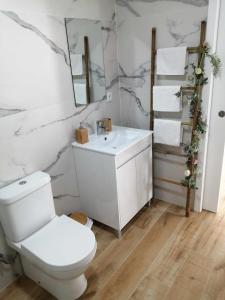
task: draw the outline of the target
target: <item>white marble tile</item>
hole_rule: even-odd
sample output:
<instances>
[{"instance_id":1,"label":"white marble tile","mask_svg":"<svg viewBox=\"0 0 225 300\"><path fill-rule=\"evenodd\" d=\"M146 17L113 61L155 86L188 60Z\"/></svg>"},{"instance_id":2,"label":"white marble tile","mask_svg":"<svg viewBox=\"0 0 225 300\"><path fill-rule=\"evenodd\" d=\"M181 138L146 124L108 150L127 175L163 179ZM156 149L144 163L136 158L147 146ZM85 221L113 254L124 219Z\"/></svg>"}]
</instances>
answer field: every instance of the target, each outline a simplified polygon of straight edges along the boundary
<instances>
[{"instance_id":1,"label":"white marble tile","mask_svg":"<svg viewBox=\"0 0 225 300\"><path fill-rule=\"evenodd\" d=\"M99 19L110 20L114 14L114 10L115 0L62 0L27 0L0 0L0 9L9 10L13 10L26 13L51 15L63 17L88 18L89 19Z\"/></svg>"},{"instance_id":2,"label":"white marble tile","mask_svg":"<svg viewBox=\"0 0 225 300\"><path fill-rule=\"evenodd\" d=\"M157 6L157 10L147 16L127 18L124 14L123 19L118 22L118 52L121 98L121 119L126 125L135 126L140 126L143 122L144 118L144 128L148 128L149 122L150 86L150 63L151 31L152 27L157 27L157 48L182 45L193 46L197 45L199 41L199 34L200 22L206 18L207 12L207 7L197 7L180 3L171 4L170 10L165 9L166 4L162 7L162 3L150 3L142 3L142 5L149 5L153 7ZM173 80L158 79L157 84L175 84ZM131 105L127 107L128 98L136 102L136 105ZM186 5L186 11L181 13L180 6ZM117 11L119 14L121 6L117 6ZM176 80L176 84L182 82L182 80ZM141 114L137 114L135 110L140 110ZM158 10L161 6L161 12ZM134 114L137 117L133 118Z\"/></svg>"},{"instance_id":3,"label":"white marble tile","mask_svg":"<svg viewBox=\"0 0 225 300\"><path fill-rule=\"evenodd\" d=\"M21 273L21 268L20 263L18 258L17 258L13 268L9 265L0 264L0 291L6 286L10 284L12 281L16 279L18 274ZM7 255L8 254L13 255L14 258L16 255L16 253L11 249L10 249L5 240L3 230L0 223L0 253L3 254Z\"/></svg>"},{"instance_id":4,"label":"white marble tile","mask_svg":"<svg viewBox=\"0 0 225 300\"><path fill-rule=\"evenodd\" d=\"M10 139L0 141L1 148L0 151L2 158L0 165L0 181L6 182L20 178L38 170L44 170L50 166L56 163L59 158L63 155L67 148L70 141L66 130L66 126L62 126L61 124L57 124L51 127L47 127L44 129L36 132L32 134L24 135Z\"/></svg>"},{"instance_id":5,"label":"white marble tile","mask_svg":"<svg viewBox=\"0 0 225 300\"><path fill-rule=\"evenodd\" d=\"M7 29L2 32L0 39L1 46L0 59L0 112L7 114L7 110L11 114L18 111L28 110L61 102L63 100L73 99L72 87L66 40L65 29L64 25L49 17L41 16L21 16L12 12L0 12L0 21L1 27Z\"/></svg>"},{"instance_id":6,"label":"white marble tile","mask_svg":"<svg viewBox=\"0 0 225 300\"><path fill-rule=\"evenodd\" d=\"M76 169L75 171L74 164L70 163L73 162L73 151L71 146L64 156L59 162L57 166L52 168L51 173L52 182L52 186L55 204L56 210L58 214L67 214L80 209L80 205L79 190L77 184Z\"/></svg>"},{"instance_id":7,"label":"white marble tile","mask_svg":"<svg viewBox=\"0 0 225 300\"><path fill-rule=\"evenodd\" d=\"M82 15L82 19L83 18L102 20L111 20L114 14L115 6L115 1L113 0L97 0L93 1L87 0L73 0L71 5L65 9L65 16L72 17L80 18Z\"/></svg>"},{"instance_id":8,"label":"white marble tile","mask_svg":"<svg viewBox=\"0 0 225 300\"><path fill-rule=\"evenodd\" d=\"M163 12L169 13L168 14L176 12L180 12L180 14L185 11L191 9L197 11L195 12L200 12L202 8L205 8L208 4L208 0L116 0L117 10L117 17L120 21L125 18L142 17L148 15L160 14Z\"/></svg>"},{"instance_id":9,"label":"white marble tile","mask_svg":"<svg viewBox=\"0 0 225 300\"><path fill-rule=\"evenodd\" d=\"M103 21L102 24L103 41L104 53L105 77L106 75L106 86L108 89L118 82L118 72L117 51L117 46L116 48L117 38L116 25L115 21Z\"/></svg>"}]
</instances>

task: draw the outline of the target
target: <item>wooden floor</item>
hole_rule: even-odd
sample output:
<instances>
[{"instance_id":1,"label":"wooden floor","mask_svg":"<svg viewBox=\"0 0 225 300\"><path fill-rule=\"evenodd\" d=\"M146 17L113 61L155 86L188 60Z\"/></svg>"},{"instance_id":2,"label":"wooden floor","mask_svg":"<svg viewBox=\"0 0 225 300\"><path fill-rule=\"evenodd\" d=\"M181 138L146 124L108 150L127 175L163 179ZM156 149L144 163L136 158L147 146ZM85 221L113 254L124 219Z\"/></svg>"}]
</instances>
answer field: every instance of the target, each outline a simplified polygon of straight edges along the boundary
<instances>
[{"instance_id":1,"label":"wooden floor","mask_svg":"<svg viewBox=\"0 0 225 300\"><path fill-rule=\"evenodd\" d=\"M100 227L94 227L98 244L98 249L96 257L86 273L88 280L88 289L81 299L106 300L160 300L164 299L179 300L214 300L225 299L225 207L217 215L206 212L200 214L192 213L189 219L185 219L183 209L158 201L150 208L145 208L126 229L121 240L117 239L112 233ZM54 298L31 281L23 277L0 294L0 300L53 300Z\"/></svg>"}]
</instances>

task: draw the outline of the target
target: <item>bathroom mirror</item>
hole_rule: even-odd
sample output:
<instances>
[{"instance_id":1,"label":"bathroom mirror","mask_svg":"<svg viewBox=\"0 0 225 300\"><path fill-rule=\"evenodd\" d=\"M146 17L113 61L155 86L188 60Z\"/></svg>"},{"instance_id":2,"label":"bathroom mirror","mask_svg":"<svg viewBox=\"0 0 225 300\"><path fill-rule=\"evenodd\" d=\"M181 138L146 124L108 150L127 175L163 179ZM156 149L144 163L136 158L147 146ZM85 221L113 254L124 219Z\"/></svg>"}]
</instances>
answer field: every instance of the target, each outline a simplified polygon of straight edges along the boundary
<instances>
[{"instance_id":1,"label":"bathroom mirror","mask_svg":"<svg viewBox=\"0 0 225 300\"><path fill-rule=\"evenodd\" d=\"M106 100L105 70L104 65L104 56L103 43L102 26L101 21L82 19L66 18L65 23L68 41L70 59L71 69L75 100L75 105L80 106L87 105L91 103Z\"/></svg>"}]
</instances>

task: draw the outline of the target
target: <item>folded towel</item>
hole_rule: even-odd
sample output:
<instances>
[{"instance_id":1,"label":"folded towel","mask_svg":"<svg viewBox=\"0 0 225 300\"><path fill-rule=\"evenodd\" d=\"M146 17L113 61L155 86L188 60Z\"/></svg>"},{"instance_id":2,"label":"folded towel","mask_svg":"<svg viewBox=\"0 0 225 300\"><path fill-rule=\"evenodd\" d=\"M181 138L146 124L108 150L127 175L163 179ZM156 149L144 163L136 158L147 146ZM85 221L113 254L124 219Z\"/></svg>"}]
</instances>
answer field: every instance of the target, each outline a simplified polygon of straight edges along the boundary
<instances>
[{"instance_id":1,"label":"folded towel","mask_svg":"<svg viewBox=\"0 0 225 300\"><path fill-rule=\"evenodd\" d=\"M158 143L163 144L174 146L180 146L181 140L182 131L181 130L181 121L176 120L164 119L155 119L154 124L154 143Z\"/></svg>"},{"instance_id":2,"label":"folded towel","mask_svg":"<svg viewBox=\"0 0 225 300\"><path fill-rule=\"evenodd\" d=\"M158 49L157 54L157 74L160 75L183 75L185 74L185 70L187 54L187 47L171 47L173 48L168 48Z\"/></svg>"},{"instance_id":3,"label":"folded towel","mask_svg":"<svg viewBox=\"0 0 225 300\"><path fill-rule=\"evenodd\" d=\"M86 88L86 84L84 83L74 83L75 95L77 105L78 104L83 105L87 104L87 99Z\"/></svg>"},{"instance_id":4,"label":"folded towel","mask_svg":"<svg viewBox=\"0 0 225 300\"><path fill-rule=\"evenodd\" d=\"M180 91L181 86L154 86L153 89L153 109L154 111L171 112L180 112L181 110L181 102L180 97L176 97L176 93Z\"/></svg>"},{"instance_id":5,"label":"folded towel","mask_svg":"<svg viewBox=\"0 0 225 300\"><path fill-rule=\"evenodd\" d=\"M82 75L83 73L83 59L82 54L72 54L71 56L71 60L72 74L76 76Z\"/></svg>"}]
</instances>

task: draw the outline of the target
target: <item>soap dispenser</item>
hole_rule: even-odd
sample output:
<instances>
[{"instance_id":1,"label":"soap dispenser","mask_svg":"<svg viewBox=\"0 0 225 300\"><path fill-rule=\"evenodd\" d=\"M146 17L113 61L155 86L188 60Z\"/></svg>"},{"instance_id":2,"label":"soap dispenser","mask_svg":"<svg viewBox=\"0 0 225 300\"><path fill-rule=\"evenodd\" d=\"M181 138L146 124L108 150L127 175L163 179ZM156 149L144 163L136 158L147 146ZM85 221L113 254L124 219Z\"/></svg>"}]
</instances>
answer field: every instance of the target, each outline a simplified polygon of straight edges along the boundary
<instances>
[{"instance_id":1,"label":"soap dispenser","mask_svg":"<svg viewBox=\"0 0 225 300\"><path fill-rule=\"evenodd\" d=\"M88 142L89 141L88 136L88 129L83 126L81 121L80 126L77 130L76 128L75 135L76 141L81 144L84 144Z\"/></svg>"}]
</instances>

